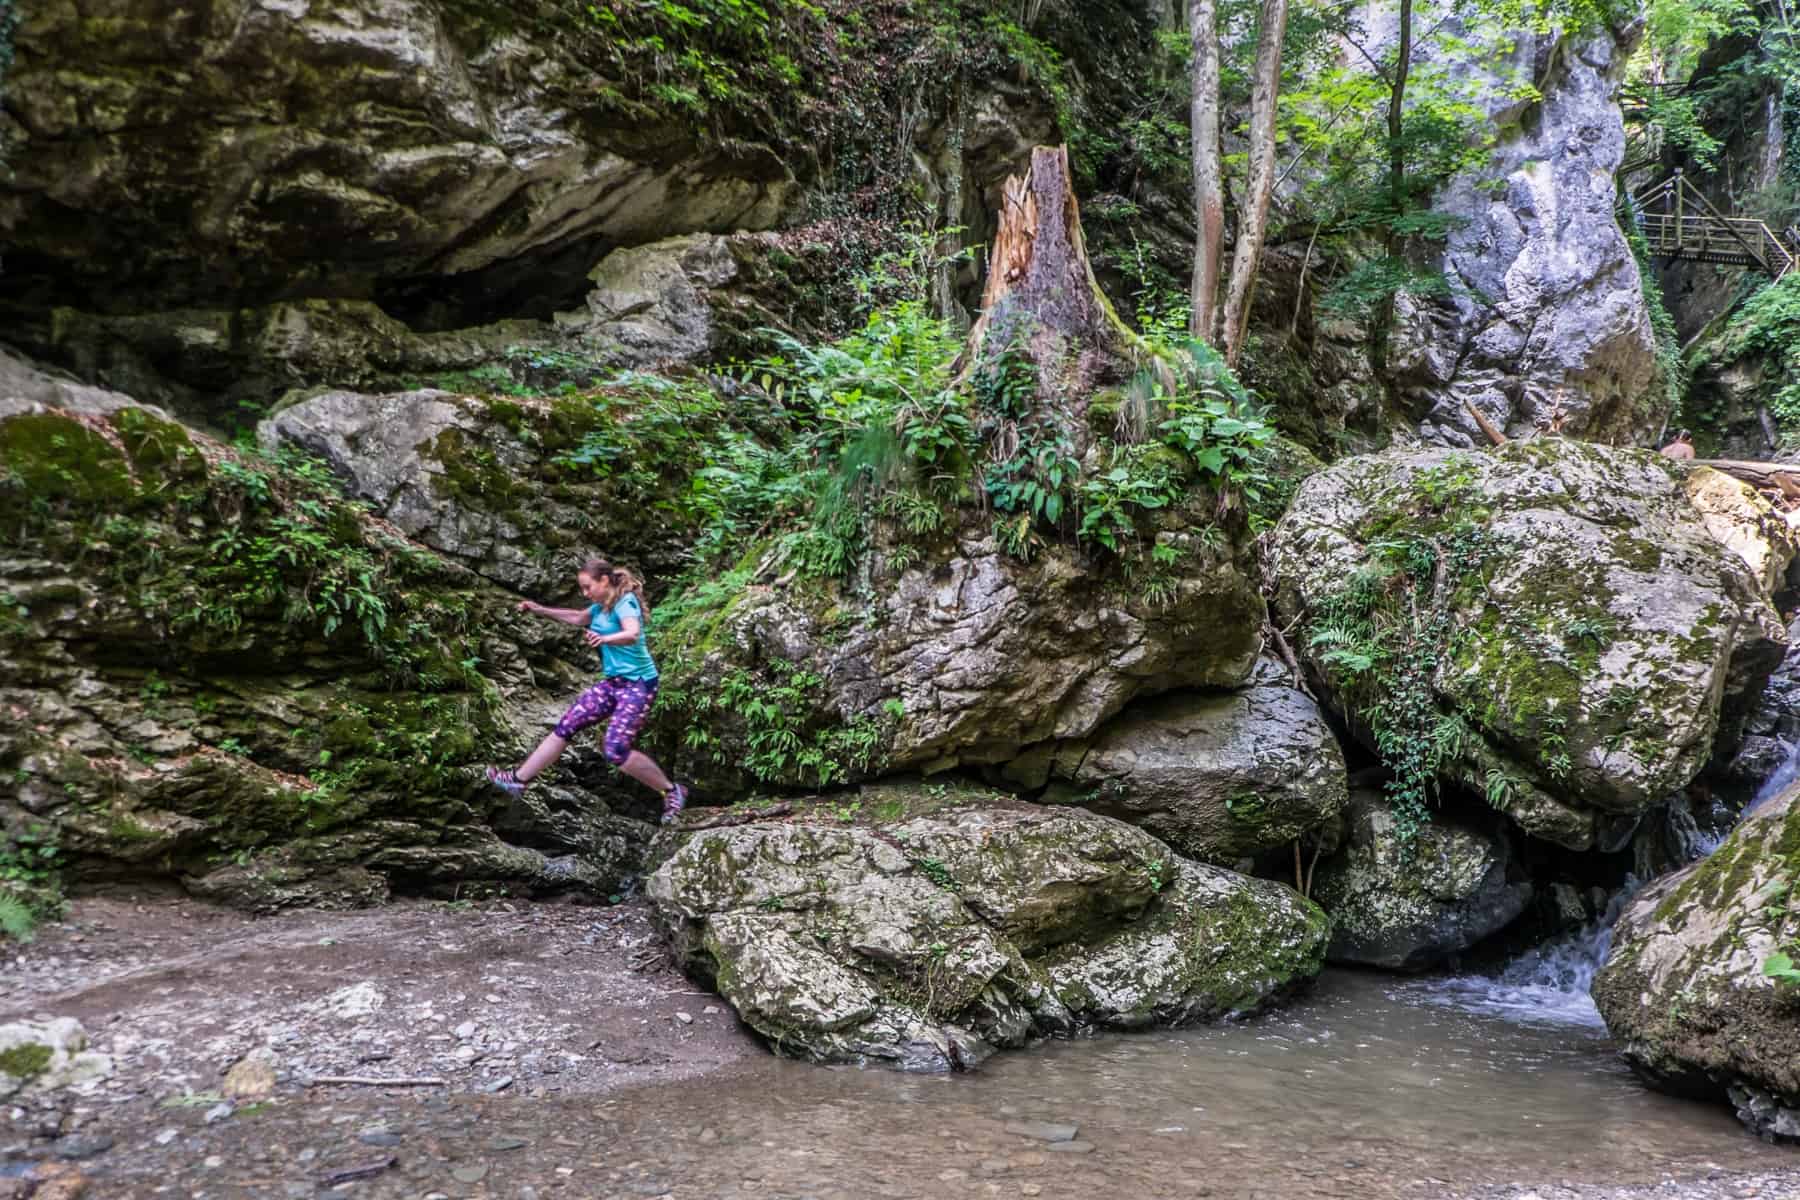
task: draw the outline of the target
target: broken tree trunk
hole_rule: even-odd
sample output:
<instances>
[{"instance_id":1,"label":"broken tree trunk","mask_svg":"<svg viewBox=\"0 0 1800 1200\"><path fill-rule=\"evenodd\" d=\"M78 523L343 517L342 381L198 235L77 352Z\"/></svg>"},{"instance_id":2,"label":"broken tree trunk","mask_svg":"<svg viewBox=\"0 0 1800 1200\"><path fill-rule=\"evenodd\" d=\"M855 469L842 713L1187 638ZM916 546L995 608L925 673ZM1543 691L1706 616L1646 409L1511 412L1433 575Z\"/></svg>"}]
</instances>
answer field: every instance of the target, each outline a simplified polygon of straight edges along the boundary
<instances>
[{"instance_id":1,"label":"broken tree trunk","mask_svg":"<svg viewBox=\"0 0 1800 1200\"><path fill-rule=\"evenodd\" d=\"M962 381L996 369L1010 350L1015 370L1029 370L1035 379L1034 415L1047 417L1071 436L1076 454L1087 447L1086 408L1096 390L1123 381L1131 371L1138 340L1122 322L1098 286L1087 255L1065 147L1037 147L1026 176L1007 179L990 255L981 316L973 324L954 371ZM1011 418L1027 414L1010 411L1000 415Z\"/></svg>"}]
</instances>

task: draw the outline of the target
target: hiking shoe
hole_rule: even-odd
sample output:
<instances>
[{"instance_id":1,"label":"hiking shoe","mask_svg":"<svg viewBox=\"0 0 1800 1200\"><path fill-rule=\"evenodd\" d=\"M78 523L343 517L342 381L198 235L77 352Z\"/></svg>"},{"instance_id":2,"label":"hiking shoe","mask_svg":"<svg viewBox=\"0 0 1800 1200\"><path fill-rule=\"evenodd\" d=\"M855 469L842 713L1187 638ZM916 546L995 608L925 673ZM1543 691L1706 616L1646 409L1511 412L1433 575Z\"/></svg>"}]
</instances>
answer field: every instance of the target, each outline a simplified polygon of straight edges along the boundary
<instances>
[{"instance_id":1,"label":"hiking shoe","mask_svg":"<svg viewBox=\"0 0 1800 1200\"><path fill-rule=\"evenodd\" d=\"M486 770L486 779L492 785L512 796L521 795L526 788L526 783L518 779L514 770L489 767Z\"/></svg>"},{"instance_id":2,"label":"hiking shoe","mask_svg":"<svg viewBox=\"0 0 1800 1200\"><path fill-rule=\"evenodd\" d=\"M688 797L688 789L683 785L675 784L664 795L661 825L673 825L684 808Z\"/></svg>"}]
</instances>

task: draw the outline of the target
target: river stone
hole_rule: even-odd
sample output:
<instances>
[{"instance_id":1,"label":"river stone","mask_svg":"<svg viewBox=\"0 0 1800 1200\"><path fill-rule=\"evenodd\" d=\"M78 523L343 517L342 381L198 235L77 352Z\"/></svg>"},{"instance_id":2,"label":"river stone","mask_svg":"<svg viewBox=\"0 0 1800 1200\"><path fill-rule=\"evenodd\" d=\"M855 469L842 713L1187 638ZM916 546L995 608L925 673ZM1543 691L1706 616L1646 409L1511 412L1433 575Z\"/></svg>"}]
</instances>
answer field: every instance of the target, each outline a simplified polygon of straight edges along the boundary
<instances>
[{"instance_id":1,"label":"river stone","mask_svg":"<svg viewBox=\"0 0 1800 1200\"><path fill-rule=\"evenodd\" d=\"M1800 1135L1800 986L1765 975L1763 966L1779 952L1800 963L1800 786L1791 786L1747 815L1713 854L1691 867L1656 880L1636 896L1616 923L1608 958L1591 986L1595 1003L1628 1062L1656 1086L1680 1094L1733 1101L1741 1117L1759 1133L1792 1138Z\"/></svg>"},{"instance_id":2,"label":"river stone","mask_svg":"<svg viewBox=\"0 0 1800 1200\"><path fill-rule=\"evenodd\" d=\"M1347 790L1344 758L1335 736L1310 697L1289 687L1260 686L1229 693L1181 693L1135 704L1106 725L1093 740L1064 746L1056 752L1053 769L1089 807L1144 827L1184 856L1224 866L1282 846L1334 820L1344 806Z\"/></svg>"},{"instance_id":3,"label":"river stone","mask_svg":"<svg viewBox=\"0 0 1800 1200\"><path fill-rule=\"evenodd\" d=\"M672 834L646 891L685 971L723 996L778 1053L820 1061L849 1061L923 1070L971 1068L996 1050L1081 1026L1131 1027L1202 1020L1256 1008L1317 973L1327 933L1323 914L1281 885L1185 861L1140 829L1084 811L1048 808L941 787L887 785L856 798L824 801L789 818Z\"/></svg>"},{"instance_id":4,"label":"river stone","mask_svg":"<svg viewBox=\"0 0 1800 1200\"><path fill-rule=\"evenodd\" d=\"M45 1092L108 1077L113 1073L111 1057L89 1050L87 1036L80 1022L73 1018L58 1018L45 1021L20 1021L0 1025L0 1099L22 1092Z\"/></svg>"},{"instance_id":5,"label":"river stone","mask_svg":"<svg viewBox=\"0 0 1800 1200\"><path fill-rule=\"evenodd\" d=\"M1558 439L1511 442L1495 451L1397 450L1349 459L1305 480L1274 535L1271 555L1280 619L1305 622L1296 647L1322 681L1325 695L1367 741L1360 677L1313 641L1348 582L1382 569L1394 547L1453 533L1481 538L1487 554L1474 574L1445 584L1438 602L1450 610L1452 632L1429 683L1440 712L1460 720L1459 752L1440 768L1445 780L1494 797L1514 821L1534 835L1580 850L1594 845L1605 823L1641 814L1690 781L1706 762L1726 707L1746 707L1785 650L1785 632L1756 571L1716 533L1728 513L1764 529L1766 507L1758 497L1702 514L1689 499L1690 470L1656 454Z\"/></svg>"},{"instance_id":6,"label":"river stone","mask_svg":"<svg viewBox=\"0 0 1800 1200\"><path fill-rule=\"evenodd\" d=\"M1512 856L1506 839L1438 811L1418 832L1409 852L1394 838L1392 809L1379 793L1361 790L1352 797L1350 831L1345 849L1317 866L1313 893L1332 918L1332 936L1328 956L1333 961L1407 970L1426 970L1504 928L1522 913L1533 892L1530 882L1509 879Z\"/></svg>"}]
</instances>

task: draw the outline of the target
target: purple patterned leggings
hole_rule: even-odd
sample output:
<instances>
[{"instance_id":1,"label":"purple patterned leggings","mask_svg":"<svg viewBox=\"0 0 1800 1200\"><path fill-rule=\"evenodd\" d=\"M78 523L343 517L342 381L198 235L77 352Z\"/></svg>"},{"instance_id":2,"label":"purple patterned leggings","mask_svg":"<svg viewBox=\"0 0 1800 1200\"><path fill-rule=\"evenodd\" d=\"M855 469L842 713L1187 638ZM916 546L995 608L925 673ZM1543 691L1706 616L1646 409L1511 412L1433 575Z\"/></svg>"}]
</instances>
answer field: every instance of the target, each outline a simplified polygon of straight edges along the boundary
<instances>
[{"instance_id":1,"label":"purple patterned leggings","mask_svg":"<svg viewBox=\"0 0 1800 1200\"><path fill-rule=\"evenodd\" d=\"M611 717L603 742L603 756L613 765L622 766L632 751L632 744L642 729L658 687L659 679L638 680L607 676L579 696L555 726L555 734L566 741L582 730Z\"/></svg>"}]
</instances>

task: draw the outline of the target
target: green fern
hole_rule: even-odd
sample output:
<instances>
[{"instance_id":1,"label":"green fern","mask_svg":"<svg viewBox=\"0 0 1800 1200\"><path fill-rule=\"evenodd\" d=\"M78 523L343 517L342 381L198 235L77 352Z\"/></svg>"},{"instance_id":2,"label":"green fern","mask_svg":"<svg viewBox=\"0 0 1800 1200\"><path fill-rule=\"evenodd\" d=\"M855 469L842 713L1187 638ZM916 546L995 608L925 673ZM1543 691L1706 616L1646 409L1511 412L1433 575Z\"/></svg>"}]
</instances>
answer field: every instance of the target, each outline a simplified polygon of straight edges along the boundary
<instances>
[{"instance_id":1,"label":"green fern","mask_svg":"<svg viewBox=\"0 0 1800 1200\"><path fill-rule=\"evenodd\" d=\"M25 902L10 894L0 893L0 932L13 940L23 943L32 941L37 924L37 916Z\"/></svg>"}]
</instances>

